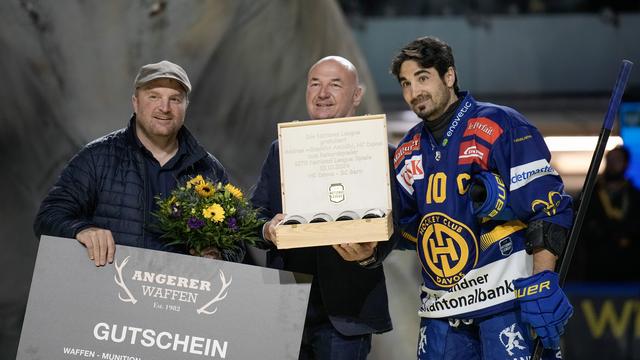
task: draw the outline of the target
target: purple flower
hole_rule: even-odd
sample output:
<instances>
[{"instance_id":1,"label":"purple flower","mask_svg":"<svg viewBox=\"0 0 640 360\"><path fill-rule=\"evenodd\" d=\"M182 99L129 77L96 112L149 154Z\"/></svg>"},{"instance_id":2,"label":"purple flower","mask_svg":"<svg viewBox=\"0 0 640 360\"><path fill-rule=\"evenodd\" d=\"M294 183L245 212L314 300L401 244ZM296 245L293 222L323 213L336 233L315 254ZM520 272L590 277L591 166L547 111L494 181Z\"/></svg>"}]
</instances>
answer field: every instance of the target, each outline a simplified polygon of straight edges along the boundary
<instances>
[{"instance_id":1,"label":"purple flower","mask_svg":"<svg viewBox=\"0 0 640 360\"><path fill-rule=\"evenodd\" d=\"M227 224L230 230L231 229L232 231L236 231L238 230L237 219L234 217L229 217L227 220Z\"/></svg>"},{"instance_id":2,"label":"purple flower","mask_svg":"<svg viewBox=\"0 0 640 360\"><path fill-rule=\"evenodd\" d=\"M191 229L196 230L202 228L205 224L206 223L202 220L198 218L194 217L190 217L187 222L187 226Z\"/></svg>"}]
</instances>

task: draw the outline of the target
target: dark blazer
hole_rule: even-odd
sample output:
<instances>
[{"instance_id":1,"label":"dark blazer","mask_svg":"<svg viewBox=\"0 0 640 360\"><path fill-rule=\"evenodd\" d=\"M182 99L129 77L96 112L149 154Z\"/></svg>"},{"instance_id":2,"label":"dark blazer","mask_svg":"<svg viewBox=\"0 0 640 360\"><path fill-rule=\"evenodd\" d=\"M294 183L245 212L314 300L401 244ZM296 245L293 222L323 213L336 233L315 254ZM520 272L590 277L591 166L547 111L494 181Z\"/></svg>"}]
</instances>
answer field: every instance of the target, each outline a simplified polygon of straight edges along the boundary
<instances>
[{"instance_id":1,"label":"dark blazer","mask_svg":"<svg viewBox=\"0 0 640 360\"><path fill-rule=\"evenodd\" d=\"M315 273L312 273L318 284L324 308L334 328L344 335L350 336L391 331L392 326L388 308L388 300L382 261L394 247L395 237L387 241L379 243L376 252L377 262L365 268L354 262L345 261L331 246L278 250L272 245L267 254L267 266L292 271L310 273L309 268L315 266ZM278 141L273 141L267 157L263 165L260 177L251 198L253 205L260 208L265 219L270 219L282 211L280 170ZM390 159L394 150L390 146Z\"/></svg>"}]
</instances>

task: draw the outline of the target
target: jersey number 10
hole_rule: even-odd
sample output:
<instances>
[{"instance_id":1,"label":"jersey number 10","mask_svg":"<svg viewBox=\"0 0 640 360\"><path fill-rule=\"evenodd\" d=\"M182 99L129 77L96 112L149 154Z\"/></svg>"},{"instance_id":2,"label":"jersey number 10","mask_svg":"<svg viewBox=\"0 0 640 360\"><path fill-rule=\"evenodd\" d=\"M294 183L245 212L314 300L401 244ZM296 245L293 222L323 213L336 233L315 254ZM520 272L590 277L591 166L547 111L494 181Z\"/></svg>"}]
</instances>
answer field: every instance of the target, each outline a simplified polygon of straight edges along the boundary
<instances>
[{"instance_id":1,"label":"jersey number 10","mask_svg":"<svg viewBox=\"0 0 640 360\"><path fill-rule=\"evenodd\" d=\"M446 199L447 175L442 172L432 174L428 176L428 185L426 195L426 204L439 203L437 204L443 203ZM466 173L462 173L457 176L458 191L460 195L465 194L469 187L469 183L470 175Z\"/></svg>"}]
</instances>

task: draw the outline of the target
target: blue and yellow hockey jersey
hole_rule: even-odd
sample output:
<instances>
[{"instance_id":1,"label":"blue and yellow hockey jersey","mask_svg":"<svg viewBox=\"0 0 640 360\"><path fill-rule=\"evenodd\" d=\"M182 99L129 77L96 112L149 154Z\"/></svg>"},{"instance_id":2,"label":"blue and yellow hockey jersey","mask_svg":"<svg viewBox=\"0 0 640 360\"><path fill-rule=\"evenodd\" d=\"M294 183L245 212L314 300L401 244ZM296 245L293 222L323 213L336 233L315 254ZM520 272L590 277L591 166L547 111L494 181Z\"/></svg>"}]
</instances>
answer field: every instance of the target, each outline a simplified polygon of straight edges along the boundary
<instances>
[{"instance_id":1,"label":"blue and yellow hockey jersey","mask_svg":"<svg viewBox=\"0 0 640 360\"><path fill-rule=\"evenodd\" d=\"M476 102L470 94L461 92L462 99L451 120L442 139L438 144L422 122L411 129L400 143L395 153L394 164L400 202L400 226L403 237L417 249L423 276L421 316L433 318L470 318L489 315L514 308L513 279L532 275L532 257L525 252L525 228L530 221L541 219L569 228L572 222L571 198L565 193L561 178L550 164L550 153L539 131L520 114L513 109L488 103ZM468 191L472 176L485 170L498 174L504 181L509 193L509 205L517 219L506 221L480 219L472 214L472 204Z\"/></svg>"}]
</instances>

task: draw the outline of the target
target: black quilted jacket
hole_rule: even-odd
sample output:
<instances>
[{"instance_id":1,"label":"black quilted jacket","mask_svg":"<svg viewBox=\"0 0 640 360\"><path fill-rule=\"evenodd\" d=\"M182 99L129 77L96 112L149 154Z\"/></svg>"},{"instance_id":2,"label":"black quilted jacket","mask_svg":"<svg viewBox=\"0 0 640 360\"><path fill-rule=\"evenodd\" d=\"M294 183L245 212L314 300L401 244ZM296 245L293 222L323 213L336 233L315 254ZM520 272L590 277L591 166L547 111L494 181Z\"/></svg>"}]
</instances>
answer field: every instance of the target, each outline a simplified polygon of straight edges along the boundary
<instances>
[{"instance_id":1,"label":"black quilted jacket","mask_svg":"<svg viewBox=\"0 0 640 360\"><path fill-rule=\"evenodd\" d=\"M111 230L117 244L144 248L163 249L164 244L149 231L150 216L147 204L145 185L146 170L143 155L135 139L135 114L126 128L113 132L90 143L71 159L41 205L34 224L35 236L46 235L74 238L78 232L89 227L97 227ZM174 174L179 183L183 182L189 177L200 174L214 181L228 182L227 176L221 163L204 149L183 125L179 135L182 144L186 145L188 156L182 159ZM244 255L244 248L231 253L226 252L222 255L226 260L241 261Z\"/></svg>"}]
</instances>

